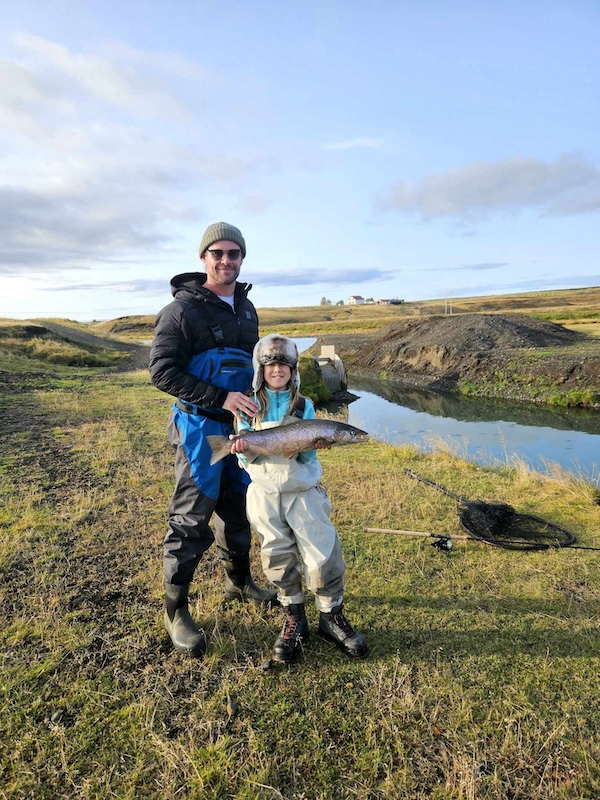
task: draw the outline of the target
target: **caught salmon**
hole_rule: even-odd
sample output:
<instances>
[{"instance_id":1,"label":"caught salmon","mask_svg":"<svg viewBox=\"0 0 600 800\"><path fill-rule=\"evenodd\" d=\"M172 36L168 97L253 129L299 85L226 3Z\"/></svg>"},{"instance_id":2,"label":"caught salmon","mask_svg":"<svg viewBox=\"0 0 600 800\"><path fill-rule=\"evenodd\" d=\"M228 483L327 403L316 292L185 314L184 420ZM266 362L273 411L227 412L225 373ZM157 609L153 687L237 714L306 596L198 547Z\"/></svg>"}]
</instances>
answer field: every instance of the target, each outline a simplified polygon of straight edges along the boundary
<instances>
[{"instance_id":1,"label":"caught salmon","mask_svg":"<svg viewBox=\"0 0 600 800\"><path fill-rule=\"evenodd\" d=\"M313 419L296 421L292 416L284 419L281 425L263 430L255 431L241 431L236 438L244 437L250 446L245 453L250 459L262 455L284 454L288 458L299 452L317 448L368 442L369 434L349 424L325 419ZM206 437L212 451L211 465L230 454L233 441L223 436L214 435Z\"/></svg>"}]
</instances>

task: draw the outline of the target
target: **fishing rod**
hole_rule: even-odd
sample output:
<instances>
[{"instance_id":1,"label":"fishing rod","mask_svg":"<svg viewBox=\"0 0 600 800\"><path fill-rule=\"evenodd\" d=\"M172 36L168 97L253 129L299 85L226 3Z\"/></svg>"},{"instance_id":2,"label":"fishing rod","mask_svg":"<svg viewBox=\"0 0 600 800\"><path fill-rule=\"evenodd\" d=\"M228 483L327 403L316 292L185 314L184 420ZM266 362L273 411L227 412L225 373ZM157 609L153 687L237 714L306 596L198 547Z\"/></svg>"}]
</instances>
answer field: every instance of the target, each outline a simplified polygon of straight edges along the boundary
<instances>
[{"instance_id":1,"label":"fishing rod","mask_svg":"<svg viewBox=\"0 0 600 800\"><path fill-rule=\"evenodd\" d=\"M463 535L436 533L396 529L364 527L362 531L367 532L393 534L412 537L433 538L432 546L441 551L449 553L453 547L453 541L458 540L474 541L483 544L493 544L492 542L478 537ZM600 547L569 545L569 549L574 549L596 551L600 551ZM521 545L521 542L505 542L501 545L507 549L532 549L534 548L512 547L506 546L509 544ZM548 546L544 548L539 547L536 549L547 549Z\"/></svg>"},{"instance_id":2,"label":"fishing rod","mask_svg":"<svg viewBox=\"0 0 600 800\"><path fill-rule=\"evenodd\" d=\"M405 468L405 474L437 489L458 502L459 522L466 535L453 535L393 529L373 528L364 528L365 532L386 533L420 537L433 538L432 545L442 551L451 552L453 540L466 540L475 541L510 550L531 551L567 547L571 549L592 550L600 550L596 547L577 546L575 535L563 527L533 515L520 513L507 504L479 500L471 501L448 490L436 483Z\"/></svg>"},{"instance_id":3,"label":"fishing rod","mask_svg":"<svg viewBox=\"0 0 600 800\"><path fill-rule=\"evenodd\" d=\"M450 552L453 546L453 539L464 540L474 539L465 535L457 535L451 536L448 534L443 534L405 530L365 527L363 530L367 532L395 534L414 537L433 538L432 546L441 551Z\"/></svg>"}]
</instances>

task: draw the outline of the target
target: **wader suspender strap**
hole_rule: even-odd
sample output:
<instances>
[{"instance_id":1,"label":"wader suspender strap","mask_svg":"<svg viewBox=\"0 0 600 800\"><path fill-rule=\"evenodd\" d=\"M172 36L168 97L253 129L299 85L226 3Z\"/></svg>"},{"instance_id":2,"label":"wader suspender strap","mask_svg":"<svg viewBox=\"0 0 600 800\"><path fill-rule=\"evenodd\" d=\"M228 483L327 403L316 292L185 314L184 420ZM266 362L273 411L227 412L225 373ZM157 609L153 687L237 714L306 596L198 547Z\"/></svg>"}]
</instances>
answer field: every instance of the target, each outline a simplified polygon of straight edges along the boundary
<instances>
[{"instance_id":1,"label":"wader suspender strap","mask_svg":"<svg viewBox=\"0 0 600 800\"><path fill-rule=\"evenodd\" d=\"M221 325L217 324L211 324L209 321L208 325L214 337L217 347L222 347L225 339L223 331Z\"/></svg>"},{"instance_id":2,"label":"wader suspender strap","mask_svg":"<svg viewBox=\"0 0 600 800\"><path fill-rule=\"evenodd\" d=\"M179 408L187 413L198 415L219 422L229 423L232 418L231 412L223 410L218 410L212 411L198 407L193 404L186 403L180 399L177 399L176 403ZM207 323L213 335L217 347L222 347L225 340L224 334L221 325L207 320ZM209 303L204 299L205 308L210 315Z\"/></svg>"},{"instance_id":3,"label":"wader suspender strap","mask_svg":"<svg viewBox=\"0 0 600 800\"><path fill-rule=\"evenodd\" d=\"M303 417L305 406L305 398L301 396L298 399L294 409L291 415L300 419L303 419Z\"/></svg>"},{"instance_id":4,"label":"wader suspender strap","mask_svg":"<svg viewBox=\"0 0 600 800\"><path fill-rule=\"evenodd\" d=\"M203 297L201 299L204 304L204 309L206 312L207 322L215 341L216 346L219 348L225 346L224 343L225 339L222 327L219 323L213 323L210 318L213 312L213 308L211 303Z\"/></svg>"}]
</instances>

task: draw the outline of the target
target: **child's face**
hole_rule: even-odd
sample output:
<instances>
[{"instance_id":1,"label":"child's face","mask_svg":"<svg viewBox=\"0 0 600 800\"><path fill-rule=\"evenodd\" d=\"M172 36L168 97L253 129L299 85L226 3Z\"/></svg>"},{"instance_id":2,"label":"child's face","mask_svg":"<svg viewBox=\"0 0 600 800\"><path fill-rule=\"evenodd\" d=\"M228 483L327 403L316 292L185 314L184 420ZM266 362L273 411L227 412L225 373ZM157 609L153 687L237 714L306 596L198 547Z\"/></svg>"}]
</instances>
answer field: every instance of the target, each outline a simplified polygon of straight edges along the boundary
<instances>
[{"instance_id":1,"label":"child's face","mask_svg":"<svg viewBox=\"0 0 600 800\"><path fill-rule=\"evenodd\" d=\"M276 362L271 364L264 366L264 379L267 386L273 390L282 390L287 387L291 379L291 368L287 365Z\"/></svg>"}]
</instances>

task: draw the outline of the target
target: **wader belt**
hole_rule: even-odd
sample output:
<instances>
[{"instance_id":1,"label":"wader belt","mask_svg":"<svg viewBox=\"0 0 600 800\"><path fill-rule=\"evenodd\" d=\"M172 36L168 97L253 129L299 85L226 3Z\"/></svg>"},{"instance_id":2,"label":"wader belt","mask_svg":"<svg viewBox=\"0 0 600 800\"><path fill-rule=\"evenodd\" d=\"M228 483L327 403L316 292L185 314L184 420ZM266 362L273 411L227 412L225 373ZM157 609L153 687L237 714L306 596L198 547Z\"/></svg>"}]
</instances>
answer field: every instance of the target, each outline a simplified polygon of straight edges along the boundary
<instances>
[{"instance_id":1,"label":"wader belt","mask_svg":"<svg viewBox=\"0 0 600 800\"><path fill-rule=\"evenodd\" d=\"M196 405L187 403L177 398L176 404L179 409L190 414L204 417L217 422L228 423L232 423L233 416L230 412L224 409L222 410L209 410Z\"/></svg>"}]
</instances>

